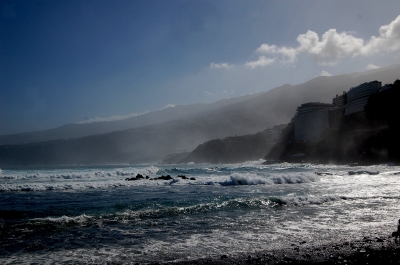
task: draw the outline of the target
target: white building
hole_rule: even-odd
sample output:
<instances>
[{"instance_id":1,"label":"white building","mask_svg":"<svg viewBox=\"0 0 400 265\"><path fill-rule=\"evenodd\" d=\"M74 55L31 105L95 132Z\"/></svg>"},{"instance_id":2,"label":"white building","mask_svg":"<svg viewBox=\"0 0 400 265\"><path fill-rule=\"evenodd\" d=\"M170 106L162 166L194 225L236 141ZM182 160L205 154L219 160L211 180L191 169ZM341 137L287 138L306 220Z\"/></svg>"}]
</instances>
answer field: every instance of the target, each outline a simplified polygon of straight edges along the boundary
<instances>
[{"instance_id":1,"label":"white building","mask_svg":"<svg viewBox=\"0 0 400 265\"><path fill-rule=\"evenodd\" d=\"M368 98L373 94L378 93L381 88L381 82L377 81L373 81L371 82L365 83L360 85L356 87L350 88L350 89L347 93L347 103L345 106L345 115L347 115L358 112L364 111L364 108L368 101Z\"/></svg>"},{"instance_id":2,"label":"white building","mask_svg":"<svg viewBox=\"0 0 400 265\"><path fill-rule=\"evenodd\" d=\"M330 128L330 122L329 118L330 116L329 111L335 109L335 106L331 104L310 102L303 104L299 107L298 107L294 118L295 128L295 140L305 140L307 141L312 140L317 140L325 130Z\"/></svg>"}]
</instances>

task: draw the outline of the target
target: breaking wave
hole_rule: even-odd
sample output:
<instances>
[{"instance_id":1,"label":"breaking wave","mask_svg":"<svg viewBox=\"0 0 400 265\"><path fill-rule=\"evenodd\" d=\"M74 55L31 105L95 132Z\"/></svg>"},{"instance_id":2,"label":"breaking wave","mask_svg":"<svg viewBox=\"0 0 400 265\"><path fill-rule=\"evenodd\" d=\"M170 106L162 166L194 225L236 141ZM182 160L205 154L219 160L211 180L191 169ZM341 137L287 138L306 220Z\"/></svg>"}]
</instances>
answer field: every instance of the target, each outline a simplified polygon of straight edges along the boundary
<instances>
[{"instance_id":1,"label":"breaking wave","mask_svg":"<svg viewBox=\"0 0 400 265\"><path fill-rule=\"evenodd\" d=\"M219 183L224 186L247 185L254 185L265 184L269 185L278 184L295 184L315 182L320 179L316 176L312 176L305 174L301 174L301 173L293 175L288 175L290 174L285 175L281 174L275 176L261 177L255 174L243 174L235 173L230 176L230 180L225 181Z\"/></svg>"},{"instance_id":2,"label":"breaking wave","mask_svg":"<svg viewBox=\"0 0 400 265\"><path fill-rule=\"evenodd\" d=\"M364 174L369 175L377 175L380 173L377 171L367 171L363 170L361 171L350 171L349 170L348 175L364 175L362 174L366 175Z\"/></svg>"}]
</instances>

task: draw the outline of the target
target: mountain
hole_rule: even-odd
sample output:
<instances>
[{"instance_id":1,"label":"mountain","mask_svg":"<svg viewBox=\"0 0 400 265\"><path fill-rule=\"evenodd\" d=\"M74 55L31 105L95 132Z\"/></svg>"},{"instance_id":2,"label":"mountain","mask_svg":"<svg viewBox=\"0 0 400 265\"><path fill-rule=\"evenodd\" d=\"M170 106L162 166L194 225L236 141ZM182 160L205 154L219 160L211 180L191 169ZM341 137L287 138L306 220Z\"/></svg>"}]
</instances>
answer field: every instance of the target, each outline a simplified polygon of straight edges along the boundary
<instances>
[{"instance_id":1,"label":"mountain","mask_svg":"<svg viewBox=\"0 0 400 265\"><path fill-rule=\"evenodd\" d=\"M0 145L9 144L18 144L47 141L52 140L77 138L92 135L102 134L122 130L167 122L180 119L188 119L197 114L205 111L219 108L255 97L259 94L254 94L229 99L225 99L209 104L202 104L180 105L159 110L147 113L137 116L121 120L111 121L97 122L74 124L68 124L57 128L41 131L4 135L0 135Z\"/></svg>"},{"instance_id":2,"label":"mountain","mask_svg":"<svg viewBox=\"0 0 400 265\"><path fill-rule=\"evenodd\" d=\"M327 77L317 77L305 83L297 85L284 85L264 93L235 101L235 99L217 103L212 107L190 113L176 113L181 117L161 123L135 127L130 129L72 139L57 140L17 145L0 145L0 166L9 165L42 165L128 163L132 161L147 161L152 162L161 161L166 154L175 153L179 150L191 151L204 142L216 139L257 133L275 125L289 122L294 115L296 108L306 102L331 102L332 98L354 86L373 80L379 80L384 84L393 82L399 77L400 65L393 66L359 73Z\"/></svg>"}]
</instances>

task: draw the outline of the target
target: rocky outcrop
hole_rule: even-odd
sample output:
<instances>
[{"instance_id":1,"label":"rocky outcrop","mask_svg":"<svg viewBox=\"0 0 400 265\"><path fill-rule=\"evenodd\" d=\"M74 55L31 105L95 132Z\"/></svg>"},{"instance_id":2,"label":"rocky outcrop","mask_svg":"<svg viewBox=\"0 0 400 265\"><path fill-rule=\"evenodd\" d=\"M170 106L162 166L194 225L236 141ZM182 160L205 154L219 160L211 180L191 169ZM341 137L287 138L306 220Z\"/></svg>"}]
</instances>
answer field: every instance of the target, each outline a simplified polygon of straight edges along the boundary
<instances>
[{"instance_id":1,"label":"rocky outcrop","mask_svg":"<svg viewBox=\"0 0 400 265\"><path fill-rule=\"evenodd\" d=\"M180 161L180 163L186 163L190 162L199 163L210 163L214 164L225 163L238 163L248 161L261 159L267 153L268 153L275 143L275 141L271 141L270 136L265 133L262 132L252 135L229 137L222 139L217 139L206 142L200 145L192 152L190 154Z\"/></svg>"},{"instance_id":2,"label":"rocky outcrop","mask_svg":"<svg viewBox=\"0 0 400 265\"><path fill-rule=\"evenodd\" d=\"M364 112L355 113L341 118L338 127L326 131L318 141L314 142L300 142L294 140L294 126L291 122L283 132L280 143L273 147L265 159L270 160L283 160L289 162L302 162L323 163L346 164L358 164L363 165L385 163L400 164L400 124L397 119L400 115L400 108L397 106L400 99L400 82L398 79L393 85L391 89L372 95L369 99Z\"/></svg>"},{"instance_id":3,"label":"rocky outcrop","mask_svg":"<svg viewBox=\"0 0 400 265\"><path fill-rule=\"evenodd\" d=\"M179 161L183 159L189 155L191 153L189 152L183 152L179 153L167 154L164 158L161 163L164 164L175 164L179 163Z\"/></svg>"}]
</instances>

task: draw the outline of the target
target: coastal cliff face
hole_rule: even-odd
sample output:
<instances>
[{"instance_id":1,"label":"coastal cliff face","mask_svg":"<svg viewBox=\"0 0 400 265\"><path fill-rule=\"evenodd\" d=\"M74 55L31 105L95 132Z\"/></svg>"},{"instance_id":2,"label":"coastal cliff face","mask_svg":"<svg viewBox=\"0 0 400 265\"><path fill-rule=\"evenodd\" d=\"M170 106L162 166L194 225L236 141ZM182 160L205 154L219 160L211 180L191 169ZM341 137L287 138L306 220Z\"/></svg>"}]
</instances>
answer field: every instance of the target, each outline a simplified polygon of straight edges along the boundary
<instances>
[{"instance_id":1,"label":"coastal cliff face","mask_svg":"<svg viewBox=\"0 0 400 265\"><path fill-rule=\"evenodd\" d=\"M238 163L253 160L261 159L265 154L269 152L275 143L268 134L262 132L252 135L239 136L213 140L206 142L200 145L185 158L179 161L179 163L186 163L190 162L199 163L210 163L214 164L227 163Z\"/></svg>"},{"instance_id":2,"label":"coastal cliff face","mask_svg":"<svg viewBox=\"0 0 400 265\"><path fill-rule=\"evenodd\" d=\"M355 113L347 116L342 116L338 126L325 131L319 139L313 142L303 142L295 141L294 136L294 126L291 122L285 129L280 141L265 158L268 160L281 160L289 162L304 162L321 163L348 164L355 163L363 165L385 163L400 164L400 110L398 103L400 100L400 81L397 80L391 89L372 95L369 99L364 112Z\"/></svg>"}]
</instances>

